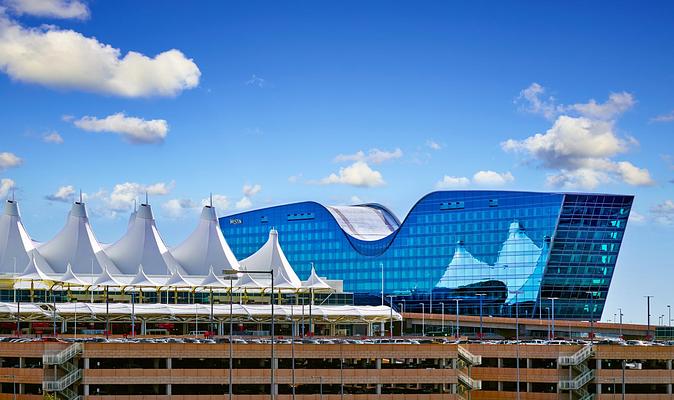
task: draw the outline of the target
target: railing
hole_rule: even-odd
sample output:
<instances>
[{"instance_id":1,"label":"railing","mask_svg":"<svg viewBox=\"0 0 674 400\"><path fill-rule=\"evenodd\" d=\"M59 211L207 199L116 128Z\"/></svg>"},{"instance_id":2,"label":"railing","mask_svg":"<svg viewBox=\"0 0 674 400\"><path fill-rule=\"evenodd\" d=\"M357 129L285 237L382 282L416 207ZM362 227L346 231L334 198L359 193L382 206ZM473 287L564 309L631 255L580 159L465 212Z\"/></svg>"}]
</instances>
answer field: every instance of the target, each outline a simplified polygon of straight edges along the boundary
<instances>
[{"instance_id":1,"label":"railing","mask_svg":"<svg viewBox=\"0 0 674 400\"><path fill-rule=\"evenodd\" d=\"M580 364L586 360L591 357L593 349L591 345L586 345L574 354L567 356L559 356L558 360L558 364L562 366L571 366Z\"/></svg>"},{"instance_id":2,"label":"railing","mask_svg":"<svg viewBox=\"0 0 674 400\"><path fill-rule=\"evenodd\" d=\"M471 353L466 349L461 346L457 346L459 347L457 348L459 357L463 359L468 362L471 366L481 365L482 361L482 356L480 355L475 355Z\"/></svg>"},{"instance_id":3,"label":"railing","mask_svg":"<svg viewBox=\"0 0 674 400\"><path fill-rule=\"evenodd\" d=\"M82 343L73 343L73 344L61 351L55 352L48 352L43 355L43 365L60 365L68 361L74 357L78 354L82 352Z\"/></svg>"},{"instance_id":4,"label":"railing","mask_svg":"<svg viewBox=\"0 0 674 400\"><path fill-rule=\"evenodd\" d=\"M67 388L63 389L60 394L67 400L81 400L81 396L72 390Z\"/></svg>"},{"instance_id":5,"label":"railing","mask_svg":"<svg viewBox=\"0 0 674 400\"><path fill-rule=\"evenodd\" d=\"M81 369L77 369L57 380L47 380L43 381L43 391L52 392L60 392L72 385L76 382L81 379L83 374Z\"/></svg>"},{"instance_id":6,"label":"railing","mask_svg":"<svg viewBox=\"0 0 674 400\"><path fill-rule=\"evenodd\" d=\"M480 390L482 387L481 382L480 380L476 380L470 377L460 370L457 371L457 376L460 382L462 383L471 390Z\"/></svg>"},{"instance_id":7,"label":"railing","mask_svg":"<svg viewBox=\"0 0 674 400\"><path fill-rule=\"evenodd\" d=\"M559 390L579 390L594 378L595 374L594 370L589 369L571 380L559 380Z\"/></svg>"}]
</instances>

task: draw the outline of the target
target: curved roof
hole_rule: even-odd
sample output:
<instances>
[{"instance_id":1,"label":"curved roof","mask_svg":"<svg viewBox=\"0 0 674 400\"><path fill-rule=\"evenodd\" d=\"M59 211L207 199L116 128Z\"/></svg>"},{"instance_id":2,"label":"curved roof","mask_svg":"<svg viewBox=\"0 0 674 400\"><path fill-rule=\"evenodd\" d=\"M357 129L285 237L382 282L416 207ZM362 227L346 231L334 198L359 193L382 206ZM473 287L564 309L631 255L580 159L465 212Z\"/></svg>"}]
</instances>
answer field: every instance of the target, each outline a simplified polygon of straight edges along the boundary
<instances>
[{"instance_id":1,"label":"curved roof","mask_svg":"<svg viewBox=\"0 0 674 400\"><path fill-rule=\"evenodd\" d=\"M171 254L162 239L157 229L150 204L141 204L126 233L121 239L106 249L108 255L116 265L120 272L124 274L135 275L139 265L143 265L145 272L150 275L171 275L173 271L177 269L183 272L181 267Z\"/></svg>"},{"instance_id":2,"label":"curved roof","mask_svg":"<svg viewBox=\"0 0 674 400\"><path fill-rule=\"evenodd\" d=\"M274 286L281 288L300 288L302 284L299 278L288 261L278 241L278 232L274 229L270 230L267 242L256 252L247 258L240 261L241 271L245 273L240 279L246 279L246 272L261 272L274 271ZM251 274L260 276L255 276L253 280L260 281L267 277L263 274Z\"/></svg>"},{"instance_id":3,"label":"curved roof","mask_svg":"<svg viewBox=\"0 0 674 400\"><path fill-rule=\"evenodd\" d=\"M400 224L396 217L385 208L372 205L356 205L352 206L327 206L326 208L333 216L344 232L357 239L365 241L374 241L386 237L398 229Z\"/></svg>"},{"instance_id":4,"label":"curved roof","mask_svg":"<svg viewBox=\"0 0 674 400\"><path fill-rule=\"evenodd\" d=\"M18 204L15 200L7 200L4 208L4 212L0 218L0 273L5 274L17 274L24 270L30 261L30 253L34 251L35 247L34 243L26 231L21 219Z\"/></svg>"},{"instance_id":5,"label":"curved roof","mask_svg":"<svg viewBox=\"0 0 674 400\"><path fill-rule=\"evenodd\" d=\"M212 267L218 271L225 270L239 270L240 266L237 260L226 241L220 229L216 214L215 208L211 206L204 206L201 215L199 223L193 233L181 244L172 250L173 256L182 266L187 273L191 275L205 275L209 274L208 268Z\"/></svg>"},{"instance_id":6,"label":"curved roof","mask_svg":"<svg viewBox=\"0 0 674 400\"><path fill-rule=\"evenodd\" d=\"M59 233L53 238L39 247L39 251L55 272L62 274L66 272L69 263L74 273L98 274L103 270L103 266L107 267L112 273L118 273L117 268L104 252L102 247L96 238L89 222L84 202L74 202L68 216L65 225Z\"/></svg>"}]
</instances>

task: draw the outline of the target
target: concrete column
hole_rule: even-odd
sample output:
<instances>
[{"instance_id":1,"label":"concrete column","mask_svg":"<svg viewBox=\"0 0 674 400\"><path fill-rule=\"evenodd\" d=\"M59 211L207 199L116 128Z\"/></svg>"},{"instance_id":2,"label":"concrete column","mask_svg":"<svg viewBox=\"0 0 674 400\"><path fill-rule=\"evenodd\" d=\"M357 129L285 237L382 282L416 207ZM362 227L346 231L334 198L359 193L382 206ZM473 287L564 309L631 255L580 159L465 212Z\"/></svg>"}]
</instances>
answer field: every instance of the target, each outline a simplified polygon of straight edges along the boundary
<instances>
[{"instance_id":1,"label":"concrete column","mask_svg":"<svg viewBox=\"0 0 674 400\"><path fill-rule=\"evenodd\" d=\"M143 320L141 322L141 335L145 335L146 333L146 322L147 321Z\"/></svg>"},{"instance_id":2,"label":"concrete column","mask_svg":"<svg viewBox=\"0 0 674 400\"><path fill-rule=\"evenodd\" d=\"M171 384L167 384L166 387L166 395L171 396L172 394L172 386Z\"/></svg>"},{"instance_id":3,"label":"concrete column","mask_svg":"<svg viewBox=\"0 0 674 400\"><path fill-rule=\"evenodd\" d=\"M672 394L672 386L671 382L668 386L667 384L667 394ZM667 360L667 369L672 369L672 360Z\"/></svg>"},{"instance_id":4,"label":"concrete column","mask_svg":"<svg viewBox=\"0 0 674 400\"><path fill-rule=\"evenodd\" d=\"M601 364L602 360L597 358L596 361L596 370L599 371L601 370ZM601 394L602 392L600 383L597 383L596 386L596 394Z\"/></svg>"},{"instance_id":5,"label":"concrete column","mask_svg":"<svg viewBox=\"0 0 674 400\"><path fill-rule=\"evenodd\" d=\"M503 391L503 383L502 381L498 381L497 384L497 389L499 392ZM503 360L502 358L498 358L497 361L497 367L499 368L503 368Z\"/></svg>"},{"instance_id":6,"label":"concrete column","mask_svg":"<svg viewBox=\"0 0 674 400\"><path fill-rule=\"evenodd\" d=\"M381 395L382 391L382 386L381 384L377 384L376 387L376 394ZM376 360L376 368L377 370L381 370L381 360L382 359L378 358Z\"/></svg>"},{"instance_id":7,"label":"concrete column","mask_svg":"<svg viewBox=\"0 0 674 400\"><path fill-rule=\"evenodd\" d=\"M275 399L278 394L278 384L276 383L278 379L279 378L276 378L274 386L271 388L272 394L273 392ZM278 358L274 358L273 362L274 362L275 377L279 377L278 376Z\"/></svg>"},{"instance_id":8,"label":"concrete column","mask_svg":"<svg viewBox=\"0 0 674 400\"><path fill-rule=\"evenodd\" d=\"M25 390L24 389L24 384L20 383L16 385L18 393L19 394L24 394ZM19 357L19 368L25 368L25 360L23 357Z\"/></svg>"},{"instance_id":9,"label":"concrete column","mask_svg":"<svg viewBox=\"0 0 674 400\"><path fill-rule=\"evenodd\" d=\"M528 381L526 383L526 390L527 392L531 392L532 390L532 386L531 388L532 383ZM530 369L532 364L531 359L527 358L526 361L526 367L528 371Z\"/></svg>"},{"instance_id":10,"label":"concrete column","mask_svg":"<svg viewBox=\"0 0 674 400\"><path fill-rule=\"evenodd\" d=\"M86 370L90 368L90 359L88 358L83 358L83 366L85 370ZM88 396L90 391L90 389L89 384L84 384L83 386L84 396Z\"/></svg>"},{"instance_id":11,"label":"concrete column","mask_svg":"<svg viewBox=\"0 0 674 400\"><path fill-rule=\"evenodd\" d=\"M224 324L223 322L219 322L218 325L218 334L221 336L225 335L224 334Z\"/></svg>"}]
</instances>

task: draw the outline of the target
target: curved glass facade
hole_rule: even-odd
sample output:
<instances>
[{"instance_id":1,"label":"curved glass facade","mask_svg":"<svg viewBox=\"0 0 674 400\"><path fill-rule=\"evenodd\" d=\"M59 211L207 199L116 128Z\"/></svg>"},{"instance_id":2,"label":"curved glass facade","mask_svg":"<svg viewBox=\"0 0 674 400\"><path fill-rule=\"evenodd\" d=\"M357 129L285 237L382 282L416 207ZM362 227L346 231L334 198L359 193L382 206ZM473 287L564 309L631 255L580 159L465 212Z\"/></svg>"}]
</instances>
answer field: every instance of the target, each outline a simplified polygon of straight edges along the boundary
<instances>
[{"instance_id":1,"label":"curved glass facade","mask_svg":"<svg viewBox=\"0 0 674 400\"><path fill-rule=\"evenodd\" d=\"M407 311L432 307L434 312L440 312L440 307L455 310L454 300L459 299L460 313L479 314L481 302L484 315L514 316L516 302L521 316L538 317L547 313L555 296L555 317L574 319L598 319L601 315L632 202L633 196L500 191L441 191L428 194L416 203L401 224L385 207L374 204L341 208L339 212L314 202L304 202L278 206L231 215L220 219L222 231L237 258L242 259L253 253L266 241L269 229L273 227L279 231L279 239L287 257L301 278L307 278L312 262L321 276L344 280L344 289L372 302L378 301L383 284L386 295L395 295L394 305L404 303ZM359 235L359 228L368 230Z\"/></svg>"}]
</instances>

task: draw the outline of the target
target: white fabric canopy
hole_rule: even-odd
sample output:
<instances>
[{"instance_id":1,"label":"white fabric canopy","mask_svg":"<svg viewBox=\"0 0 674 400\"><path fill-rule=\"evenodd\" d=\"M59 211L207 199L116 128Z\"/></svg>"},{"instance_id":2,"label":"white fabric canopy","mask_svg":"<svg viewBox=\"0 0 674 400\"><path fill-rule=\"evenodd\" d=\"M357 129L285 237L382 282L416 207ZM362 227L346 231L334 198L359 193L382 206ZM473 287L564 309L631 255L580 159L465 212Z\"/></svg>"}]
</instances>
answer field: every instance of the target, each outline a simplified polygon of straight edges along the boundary
<instances>
[{"instance_id":1,"label":"white fabric canopy","mask_svg":"<svg viewBox=\"0 0 674 400\"><path fill-rule=\"evenodd\" d=\"M27 232L21 220L19 209L17 202L12 200L6 200L3 214L0 218L0 274L8 274L15 275L21 272L30 261L30 253L35 250L34 244Z\"/></svg>"},{"instance_id":2,"label":"white fabric canopy","mask_svg":"<svg viewBox=\"0 0 674 400\"><path fill-rule=\"evenodd\" d=\"M111 316L130 317L132 313L139 317L189 318L197 316L201 317L210 316L211 310L210 304L150 304L108 303L107 308L107 314ZM403 316L386 306L358 306L328 305L330 306L311 306L311 317L331 322L353 322L357 323L389 321L392 316L395 321L401 321ZM106 303L56 303L56 314L59 319L71 317L75 315L89 315L93 317L106 315ZM266 304L248 305L232 304L232 316L237 319L268 320L271 316L271 305ZM292 315L296 321L309 317L309 307L296 305L274 305L274 319L289 320ZM20 310L21 314L29 314L41 316L45 319L52 319L53 305L48 303L40 304L21 303ZM213 317L220 319L227 319L230 314L230 304L214 304L213 309ZM0 303L0 316L16 314L17 309L17 303Z\"/></svg>"},{"instance_id":3,"label":"white fabric canopy","mask_svg":"<svg viewBox=\"0 0 674 400\"><path fill-rule=\"evenodd\" d=\"M184 242L171 251L175 258L183 267L187 274L194 275L204 275L207 273L206 266L213 266L219 270L239 270L239 263L228 245L220 229L216 214L215 208L211 206L204 206L201 215L199 223L195 230Z\"/></svg>"},{"instance_id":4,"label":"white fabric canopy","mask_svg":"<svg viewBox=\"0 0 674 400\"><path fill-rule=\"evenodd\" d=\"M137 275L129 282L128 286L133 287L139 288L144 287L149 287L156 288L162 286L161 284L153 280L146 275L143 269L143 265L139 265Z\"/></svg>"},{"instance_id":5,"label":"white fabric canopy","mask_svg":"<svg viewBox=\"0 0 674 400\"><path fill-rule=\"evenodd\" d=\"M278 232L273 228L269 233L269 237L266 243L256 252L247 258L240 261L241 271L250 273L253 272L261 272L274 271L274 287L281 288L299 289L302 285L300 280L287 259L278 241ZM263 276L263 274L257 274Z\"/></svg>"},{"instance_id":6,"label":"white fabric canopy","mask_svg":"<svg viewBox=\"0 0 674 400\"><path fill-rule=\"evenodd\" d=\"M147 274L167 276L177 269L184 272L179 264L173 257L164 243L157 229L150 205L146 204L141 204L129 226L127 233L116 243L106 248L107 253L122 274L132 275L136 273L138 265L143 265Z\"/></svg>"},{"instance_id":7,"label":"white fabric canopy","mask_svg":"<svg viewBox=\"0 0 674 400\"><path fill-rule=\"evenodd\" d=\"M312 264L311 270L311 274L307 280L302 282L302 288L309 289L315 291L334 291L334 289L324 280L318 276L313 265Z\"/></svg>"},{"instance_id":8,"label":"white fabric canopy","mask_svg":"<svg viewBox=\"0 0 674 400\"><path fill-rule=\"evenodd\" d=\"M74 272L78 273L99 274L104 264L112 273L119 273L117 268L104 252L102 247L96 238L88 220L85 204L81 202L74 202L63 229L53 238L39 247L39 251L55 272L64 274L69 263L72 267Z\"/></svg>"},{"instance_id":9,"label":"white fabric canopy","mask_svg":"<svg viewBox=\"0 0 674 400\"><path fill-rule=\"evenodd\" d=\"M115 288L124 286L124 284L110 274L106 267L104 267L102 272L100 276L96 280L93 285L99 287L115 287Z\"/></svg>"}]
</instances>

